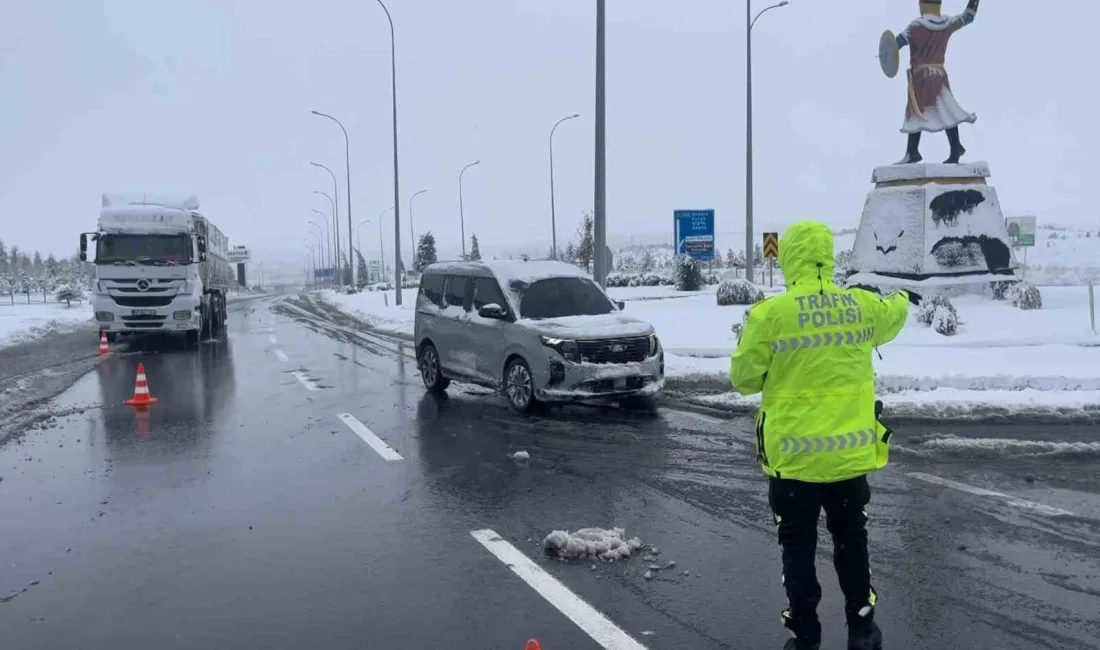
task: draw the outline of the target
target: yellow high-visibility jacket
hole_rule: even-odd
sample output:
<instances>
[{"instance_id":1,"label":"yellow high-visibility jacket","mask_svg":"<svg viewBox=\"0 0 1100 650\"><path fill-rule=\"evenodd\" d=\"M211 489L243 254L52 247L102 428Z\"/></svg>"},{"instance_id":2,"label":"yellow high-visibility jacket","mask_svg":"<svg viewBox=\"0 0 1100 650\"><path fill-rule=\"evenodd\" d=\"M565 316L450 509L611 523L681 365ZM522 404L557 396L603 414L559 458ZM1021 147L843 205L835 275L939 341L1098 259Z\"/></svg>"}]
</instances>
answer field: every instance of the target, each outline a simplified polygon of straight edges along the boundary
<instances>
[{"instance_id":1,"label":"yellow high-visibility jacket","mask_svg":"<svg viewBox=\"0 0 1100 650\"><path fill-rule=\"evenodd\" d=\"M745 395L763 392L761 406L756 417L756 438L758 458L767 475L819 483L842 481L879 470L888 463L887 429L876 419L873 350L897 337L909 315L909 298L903 291L884 298L868 291L838 287L834 282L834 237L826 225L814 222L800 222L790 227L781 239L779 258L789 291L753 305L731 364L730 375L734 390Z\"/></svg>"}]
</instances>

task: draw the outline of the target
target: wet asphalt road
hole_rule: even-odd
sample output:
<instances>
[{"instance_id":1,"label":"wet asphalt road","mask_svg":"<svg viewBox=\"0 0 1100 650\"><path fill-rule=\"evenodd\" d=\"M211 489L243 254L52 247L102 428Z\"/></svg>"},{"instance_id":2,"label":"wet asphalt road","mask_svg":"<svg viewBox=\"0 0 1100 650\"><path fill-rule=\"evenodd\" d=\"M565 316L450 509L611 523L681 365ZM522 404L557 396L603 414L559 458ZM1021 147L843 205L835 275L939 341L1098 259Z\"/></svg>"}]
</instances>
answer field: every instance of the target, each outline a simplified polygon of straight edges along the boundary
<instances>
[{"instance_id":1,"label":"wet asphalt road","mask_svg":"<svg viewBox=\"0 0 1100 650\"><path fill-rule=\"evenodd\" d=\"M126 352L101 363L53 402L54 426L15 437L0 449L0 645L12 648L468 648L521 649L534 636L546 650L602 647L469 535L490 528L648 648L780 648L785 637L777 618L783 603L776 546L747 422L663 405L648 411L570 406L528 419L514 414L493 394L453 387L445 399L423 392L409 345L326 321L323 309L304 301L274 312L275 299L232 306L229 340L204 344L199 351ZM887 648L966 649L1100 648L1100 440L1092 427L924 427L900 426L892 466L872 479L872 553ZM677 564L647 582L641 557L614 564L564 563L543 558L539 542L553 528L620 525ZM844 648L840 598L824 534L818 569L824 589L825 648ZM144 418L126 406L138 361L145 362L152 393L161 400ZM352 414L403 458L387 462L336 416ZM509 454L528 450L532 460L518 465Z\"/></svg>"}]
</instances>

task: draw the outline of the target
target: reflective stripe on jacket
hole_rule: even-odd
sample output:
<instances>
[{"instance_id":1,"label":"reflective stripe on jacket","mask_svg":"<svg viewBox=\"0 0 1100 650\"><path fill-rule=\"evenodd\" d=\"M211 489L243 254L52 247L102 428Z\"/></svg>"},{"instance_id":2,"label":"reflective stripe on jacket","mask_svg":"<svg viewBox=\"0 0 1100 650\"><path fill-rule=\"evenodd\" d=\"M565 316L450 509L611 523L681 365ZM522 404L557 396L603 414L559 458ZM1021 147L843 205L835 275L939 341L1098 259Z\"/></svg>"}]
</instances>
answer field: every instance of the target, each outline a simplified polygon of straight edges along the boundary
<instances>
[{"instance_id":1,"label":"reflective stripe on jacket","mask_svg":"<svg viewBox=\"0 0 1100 650\"><path fill-rule=\"evenodd\" d=\"M834 237L826 225L803 221L790 227L781 241L779 257L789 290L753 306L731 362L730 377L735 390L748 396L762 391L762 402L756 418L757 452L764 471L770 476L814 482L839 482L876 471L888 464L888 447L883 438L886 430L876 419L872 350L896 338L908 318L908 296L901 292L885 298L864 290L840 288L833 282L834 260Z\"/></svg>"}]
</instances>

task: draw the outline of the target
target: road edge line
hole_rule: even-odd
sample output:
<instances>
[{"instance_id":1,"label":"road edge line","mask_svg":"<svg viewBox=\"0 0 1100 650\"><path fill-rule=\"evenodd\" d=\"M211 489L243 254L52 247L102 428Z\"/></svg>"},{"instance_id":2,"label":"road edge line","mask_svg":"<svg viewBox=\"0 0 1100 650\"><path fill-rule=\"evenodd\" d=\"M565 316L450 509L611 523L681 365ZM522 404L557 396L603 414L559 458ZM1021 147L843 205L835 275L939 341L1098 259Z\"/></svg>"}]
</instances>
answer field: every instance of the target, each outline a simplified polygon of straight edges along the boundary
<instances>
[{"instance_id":1,"label":"road edge line","mask_svg":"<svg viewBox=\"0 0 1100 650\"><path fill-rule=\"evenodd\" d=\"M491 529L472 530L469 534L537 593L575 624L605 650L646 650L645 646L634 639L605 616L594 608Z\"/></svg>"},{"instance_id":2,"label":"road edge line","mask_svg":"<svg viewBox=\"0 0 1100 650\"><path fill-rule=\"evenodd\" d=\"M319 391L320 389L315 382L307 377L304 372L298 371L294 371L292 374L304 387L311 391Z\"/></svg>"}]
</instances>

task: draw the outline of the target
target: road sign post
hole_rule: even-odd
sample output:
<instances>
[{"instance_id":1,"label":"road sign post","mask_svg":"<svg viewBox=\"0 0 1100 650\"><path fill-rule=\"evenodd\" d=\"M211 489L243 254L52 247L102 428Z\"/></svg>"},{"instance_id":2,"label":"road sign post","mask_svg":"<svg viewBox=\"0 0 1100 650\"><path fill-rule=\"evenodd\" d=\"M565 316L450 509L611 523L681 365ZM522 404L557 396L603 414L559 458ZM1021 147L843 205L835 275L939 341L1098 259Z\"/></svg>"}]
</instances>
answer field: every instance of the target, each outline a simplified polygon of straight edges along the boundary
<instances>
[{"instance_id":1,"label":"road sign post","mask_svg":"<svg viewBox=\"0 0 1100 650\"><path fill-rule=\"evenodd\" d=\"M764 256L768 261L769 277L769 286L774 288L774 260L778 258L779 244L779 237L778 233L772 232L767 232L762 234L763 240L762 245Z\"/></svg>"},{"instance_id":2,"label":"road sign post","mask_svg":"<svg viewBox=\"0 0 1100 650\"><path fill-rule=\"evenodd\" d=\"M712 208L703 210L674 210L674 246L678 257L687 256L697 261L712 262L715 258L715 212Z\"/></svg>"},{"instance_id":3,"label":"road sign post","mask_svg":"<svg viewBox=\"0 0 1100 650\"><path fill-rule=\"evenodd\" d=\"M1026 277L1027 259L1027 248L1035 246L1036 236L1036 217L1032 216L1005 218L1006 227L1013 248L1024 248L1024 262L1022 276Z\"/></svg>"}]
</instances>

